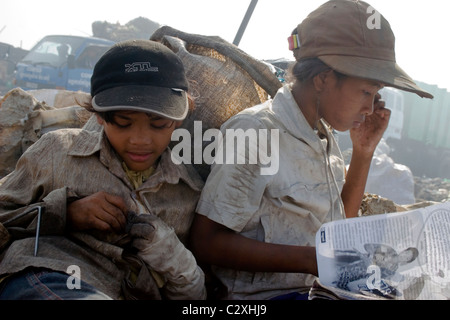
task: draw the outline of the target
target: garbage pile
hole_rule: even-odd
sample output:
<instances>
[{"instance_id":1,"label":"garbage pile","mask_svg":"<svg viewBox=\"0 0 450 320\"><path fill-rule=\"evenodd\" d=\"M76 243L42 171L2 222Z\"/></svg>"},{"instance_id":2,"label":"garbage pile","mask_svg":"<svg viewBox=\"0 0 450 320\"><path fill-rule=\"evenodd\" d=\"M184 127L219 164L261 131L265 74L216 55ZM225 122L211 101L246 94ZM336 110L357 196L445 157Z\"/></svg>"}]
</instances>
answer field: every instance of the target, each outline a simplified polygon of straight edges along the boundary
<instances>
[{"instance_id":1,"label":"garbage pile","mask_svg":"<svg viewBox=\"0 0 450 320\"><path fill-rule=\"evenodd\" d=\"M395 163L389 155L391 151L389 146L383 138L379 144L374 154L372 161L368 179L366 186L366 190L360 210L360 215L369 215L410 210L440 202L450 201L450 180L443 178L433 178L414 176L413 172L406 166L401 164ZM339 136L338 142L340 143L345 163L349 166L352 150L349 146L348 137Z\"/></svg>"},{"instance_id":2,"label":"garbage pile","mask_svg":"<svg viewBox=\"0 0 450 320\"><path fill-rule=\"evenodd\" d=\"M150 37L161 25L158 23L143 17L139 17L130 21L124 25L122 25L119 23L112 23L105 21L96 21L92 23L93 36L110 40L117 42L130 39L149 39Z\"/></svg>"},{"instance_id":3,"label":"garbage pile","mask_svg":"<svg viewBox=\"0 0 450 320\"><path fill-rule=\"evenodd\" d=\"M440 178L416 177L414 177L415 185L415 193L416 201L426 201L441 202L450 201L450 179Z\"/></svg>"},{"instance_id":4,"label":"garbage pile","mask_svg":"<svg viewBox=\"0 0 450 320\"><path fill-rule=\"evenodd\" d=\"M11 172L14 168L17 161L25 150L40 138L44 133L57 129L73 127L82 127L87 121L91 115L91 113L79 105L89 97L87 93L61 90L51 90L47 89L30 91L26 92L20 88L16 88L9 91L0 101L0 178Z\"/></svg>"},{"instance_id":5,"label":"garbage pile","mask_svg":"<svg viewBox=\"0 0 450 320\"><path fill-rule=\"evenodd\" d=\"M390 148L384 139L381 140L374 153L366 185L366 192L378 195L391 200L396 204L401 205L407 205L417 202L415 198L415 183L413 174L407 166L401 164L395 163L389 155L390 153ZM344 148L343 138L341 135L338 140L343 154L344 160L348 168L351 159L352 149L351 147Z\"/></svg>"}]
</instances>

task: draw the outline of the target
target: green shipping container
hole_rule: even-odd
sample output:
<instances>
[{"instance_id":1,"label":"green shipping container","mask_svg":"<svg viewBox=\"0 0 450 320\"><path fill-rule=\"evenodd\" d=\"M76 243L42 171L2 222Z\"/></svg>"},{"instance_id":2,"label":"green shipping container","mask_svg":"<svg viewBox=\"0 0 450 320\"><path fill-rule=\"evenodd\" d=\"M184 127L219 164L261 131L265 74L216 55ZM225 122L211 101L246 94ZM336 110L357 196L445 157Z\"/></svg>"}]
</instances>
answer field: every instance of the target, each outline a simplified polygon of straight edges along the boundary
<instances>
[{"instance_id":1,"label":"green shipping container","mask_svg":"<svg viewBox=\"0 0 450 320\"><path fill-rule=\"evenodd\" d=\"M404 92L404 117L403 130L402 134L403 138L407 138L419 141L429 146L440 148L450 149L450 132L449 128L450 122L450 92L435 85L417 82L420 87L434 95L434 99L421 98L412 93Z\"/></svg>"},{"instance_id":2,"label":"green shipping container","mask_svg":"<svg viewBox=\"0 0 450 320\"><path fill-rule=\"evenodd\" d=\"M446 178L450 178L450 93L444 88L416 81L420 87L434 95L434 99L421 98L415 94L403 91L404 102L403 107L403 123L401 139L392 139L388 142L393 147L392 158L397 162L408 166L416 176L422 176Z\"/></svg>"}]
</instances>

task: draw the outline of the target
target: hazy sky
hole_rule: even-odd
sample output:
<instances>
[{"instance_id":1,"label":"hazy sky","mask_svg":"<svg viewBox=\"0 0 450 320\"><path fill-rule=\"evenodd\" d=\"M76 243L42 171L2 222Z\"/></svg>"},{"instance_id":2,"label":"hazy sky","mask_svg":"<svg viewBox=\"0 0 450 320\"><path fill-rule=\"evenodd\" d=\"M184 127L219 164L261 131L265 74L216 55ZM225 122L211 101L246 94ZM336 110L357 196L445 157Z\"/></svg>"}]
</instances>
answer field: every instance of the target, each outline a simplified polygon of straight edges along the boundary
<instances>
[{"instance_id":1,"label":"hazy sky","mask_svg":"<svg viewBox=\"0 0 450 320\"><path fill-rule=\"evenodd\" d=\"M43 0L4 0L0 14L0 42L5 42L29 50L39 39L48 34L92 35L91 23L97 21L125 24L131 20L141 16L163 25L168 25L184 32L219 36L232 43L251 0L128 0L124 1L108 0L85 0L65 1ZM446 88L450 91L450 22L450 0L372 0L368 2L389 20L396 37L396 48L397 62L413 79ZM286 39L294 28L313 10L322 4L326 0L259 0L239 47L257 59L274 59L283 57L292 58Z\"/></svg>"}]
</instances>

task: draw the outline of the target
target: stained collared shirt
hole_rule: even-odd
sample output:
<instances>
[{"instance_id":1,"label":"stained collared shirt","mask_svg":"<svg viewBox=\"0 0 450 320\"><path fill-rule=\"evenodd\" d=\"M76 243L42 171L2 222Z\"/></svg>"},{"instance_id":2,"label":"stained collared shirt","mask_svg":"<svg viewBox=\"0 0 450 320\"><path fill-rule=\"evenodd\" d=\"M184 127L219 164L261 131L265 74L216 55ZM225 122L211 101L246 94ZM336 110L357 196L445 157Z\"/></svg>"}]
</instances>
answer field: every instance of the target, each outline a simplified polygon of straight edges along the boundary
<instances>
[{"instance_id":1,"label":"stained collared shirt","mask_svg":"<svg viewBox=\"0 0 450 320\"><path fill-rule=\"evenodd\" d=\"M66 210L68 202L91 195L100 191L120 196L124 199L130 211L155 214L173 228L182 242L186 241L197 202L204 183L193 168L185 165L176 165L172 162L170 149L165 150L154 173L138 188L134 188L122 167L122 163L104 135L103 131L97 132L80 129L61 129L44 135L26 151L18 161L16 169L0 181L0 248L8 237L16 240L0 253L0 275L18 272L28 266L43 267L67 273L69 266L75 265L80 268L82 279L115 299L120 297L120 286L125 272L115 263L121 259L124 235L102 232L69 232L66 228ZM38 206L42 208L38 254L34 256L37 216L35 211L30 210Z\"/></svg>"},{"instance_id":2,"label":"stained collared shirt","mask_svg":"<svg viewBox=\"0 0 450 320\"><path fill-rule=\"evenodd\" d=\"M257 150L250 151L251 141L243 152L236 149L243 145L235 144L235 154L246 154L245 163L213 164L197 207L197 212L249 238L271 243L306 246L315 246L315 233L324 222L343 217L343 209L340 195L345 177L345 165L340 151L331 131L323 120L320 124L319 132L315 132L306 120L291 93L289 87L285 86L279 90L273 100L245 110L224 123L221 129L223 136L224 154L228 153L226 130L242 130L250 137L259 137L260 130L266 130L267 139L257 140ZM268 299L275 296L295 291L303 293L308 291L315 278L311 275L297 273L247 272L214 267L214 272L226 287L228 292L227 299ZM269 156L252 164L250 155L261 152ZM278 130L278 139L271 139L270 130ZM261 169L271 167L270 174L262 174ZM256 130L253 135L250 130Z\"/></svg>"}]
</instances>

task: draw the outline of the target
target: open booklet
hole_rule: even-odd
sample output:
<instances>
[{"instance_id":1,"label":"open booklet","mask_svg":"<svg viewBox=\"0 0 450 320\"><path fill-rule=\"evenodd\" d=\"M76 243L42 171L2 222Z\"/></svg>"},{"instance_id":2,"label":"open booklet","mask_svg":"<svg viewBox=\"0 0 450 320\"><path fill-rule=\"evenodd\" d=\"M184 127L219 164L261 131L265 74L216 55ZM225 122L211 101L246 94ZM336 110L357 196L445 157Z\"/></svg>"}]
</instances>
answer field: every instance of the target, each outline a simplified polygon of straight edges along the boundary
<instances>
[{"instance_id":1,"label":"open booklet","mask_svg":"<svg viewBox=\"0 0 450 320\"><path fill-rule=\"evenodd\" d=\"M450 299L450 201L410 211L367 216L330 222L323 225L316 234L316 248L319 278L311 290L311 298L350 299L387 299L410 300Z\"/></svg>"}]
</instances>

